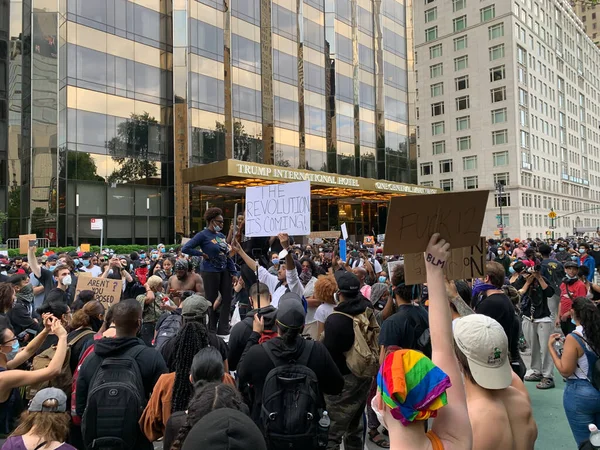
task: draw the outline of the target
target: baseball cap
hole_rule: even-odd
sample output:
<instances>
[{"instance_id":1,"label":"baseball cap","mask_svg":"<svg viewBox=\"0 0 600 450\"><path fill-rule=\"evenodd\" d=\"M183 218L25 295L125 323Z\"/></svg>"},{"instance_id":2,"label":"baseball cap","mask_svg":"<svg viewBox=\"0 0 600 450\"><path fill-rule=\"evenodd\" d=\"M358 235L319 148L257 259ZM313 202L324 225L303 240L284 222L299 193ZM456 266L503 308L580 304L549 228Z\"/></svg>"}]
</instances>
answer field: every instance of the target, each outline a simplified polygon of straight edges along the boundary
<instances>
[{"instance_id":1,"label":"baseball cap","mask_svg":"<svg viewBox=\"0 0 600 450\"><path fill-rule=\"evenodd\" d=\"M516 273L521 273L526 268L525 264L521 261L518 261L513 264L513 269L514 269Z\"/></svg>"},{"instance_id":2,"label":"baseball cap","mask_svg":"<svg viewBox=\"0 0 600 450\"><path fill-rule=\"evenodd\" d=\"M48 256L48 261L56 261L58 260L58 256L55 254L51 255Z\"/></svg>"},{"instance_id":3,"label":"baseball cap","mask_svg":"<svg viewBox=\"0 0 600 450\"><path fill-rule=\"evenodd\" d=\"M573 261L568 261L564 263L564 268L578 268L579 266L577 262Z\"/></svg>"},{"instance_id":4,"label":"baseball cap","mask_svg":"<svg viewBox=\"0 0 600 450\"><path fill-rule=\"evenodd\" d=\"M82 258L87 259L92 258L93 256L93 254L89 252L85 252L84 254L83 252Z\"/></svg>"},{"instance_id":5,"label":"baseball cap","mask_svg":"<svg viewBox=\"0 0 600 450\"><path fill-rule=\"evenodd\" d=\"M339 291L344 294L351 295L358 295L360 288L360 282L358 278L352 273L348 271L335 271L335 276Z\"/></svg>"},{"instance_id":6,"label":"baseball cap","mask_svg":"<svg viewBox=\"0 0 600 450\"><path fill-rule=\"evenodd\" d=\"M189 317L201 317L207 314L208 310L212 306L211 303L202 296L197 294L194 294L186 299L183 303L182 308L182 315Z\"/></svg>"},{"instance_id":7,"label":"baseball cap","mask_svg":"<svg viewBox=\"0 0 600 450\"><path fill-rule=\"evenodd\" d=\"M287 328L298 329L304 326L306 314L302 303L302 299L299 295L292 292L287 292L280 299L277 307L276 320L279 324Z\"/></svg>"},{"instance_id":8,"label":"baseball cap","mask_svg":"<svg viewBox=\"0 0 600 450\"><path fill-rule=\"evenodd\" d=\"M44 255L42 255L41 258L41 262L45 263L46 261L47 263L48 257L49 256Z\"/></svg>"},{"instance_id":9,"label":"baseball cap","mask_svg":"<svg viewBox=\"0 0 600 450\"><path fill-rule=\"evenodd\" d=\"M46 388L37 392L31 401L28 408L28 412L66 412L66 405L67 399L66 395L62 390L55 388ZM44 406L44 403L49 400L55 400L59 403L53 407Z\"/></svg>"},{"instance_id":10,"label":"baseball cap","mask_svg":"<svg viewBox=\"0 0 600 450\"><path fill-rule=\"evenodd\" d=\"M495 320L487 316L479 314L473 314L460 318L455 322L453 331L455 343L467 359L470 371L477 384L486 389L504 389L511 385L512 379L512 371L510 364L508 350L508 339L501 325Z\"/></svg>"}]
</instances>

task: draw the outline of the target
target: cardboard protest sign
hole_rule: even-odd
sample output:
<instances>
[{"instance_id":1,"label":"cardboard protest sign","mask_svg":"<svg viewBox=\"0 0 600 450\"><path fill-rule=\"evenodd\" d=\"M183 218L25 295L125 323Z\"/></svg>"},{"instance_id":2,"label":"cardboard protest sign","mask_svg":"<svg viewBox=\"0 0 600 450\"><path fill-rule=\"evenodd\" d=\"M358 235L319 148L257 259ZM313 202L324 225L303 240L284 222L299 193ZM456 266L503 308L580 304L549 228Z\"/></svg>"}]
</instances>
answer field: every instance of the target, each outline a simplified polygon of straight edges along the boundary
<instances>
[{"instance_id":1,"label":"cardboard protest sign","mask_svg":"<svg viewBox=\"0 0 600 450\"><path fill-rule=\"evenodd\" d=\"M25 235L19 235L19 253L25 255L28 253L29 245L29 241L32 240L37 240L37 236L34 234L27 234Z\"/></svg>"},{"instance_id":2,"label":"cardboard protest sign","mask_svg":"<svg viewBox=\"0 0 600 450\"><path fill-rule=\"evenodd\" d=\"M78 275L77 285L76 287L75 296L79 295L80 292L84 290L92 290L95 294L95 299L101 302L106 309L119 302L122 293L123 281L105 278L93 277L87 272L80 272Z\"/></svg>"},{"instance_id":3,"label":"cardboard protest sign","mask_svg":"<svg viewBox=\"0 0 600 450\"><path fill-rule=\"evenodd\" d=\"M451 249L451 254L444 267L444 272L448 280L480 278L485 277L486 251L485 237L480 237L480 241L477 245L466 247ZM424 253L405 254L405 284L410 285L419 284L427 282Z\"/></svg>"},{"instance_id":4,"label":"cardboard protest sign","mask_svg":"<svg viewBox=\"0 0 600 450\"><path fill-rule=\"evenodd\" d=\"M364 236L363 243L365 245L374 245L375 241L373 236Z\"/></svg>"},{"instance_id":5,"label":"cardboard protest sign","mask_svg":"<svg viewBox=\"0 0 600 450\"><path fill-rule=\"evenodd\" d=\"M340 237L340 231L323 231L321 232L311 232L309 236L309 239L336 239Z\"/></svg>"},{"instance_id":6,"label":"cardboard protest sign","mask_svg":"<svg viewBox=\"0 0 600 450\"><path fill-rule=\"evenodd\" d=\"M463 192L395 197L391 199L386 228L386 238L384 250L386 255L403 254L424 252L432 235L437 232L454 248L466 247L478 244L481 232L489 191L467 191Z\"/></svg>"},{"instance_id":7,"label":"cardboard protest sign","mask_svg":"<svg viewBox=\"0 0 600 450\"><path fill-rule=\"evenodd\" d=\"M91 250L91 245L88 243L82 243L80 246L80 250L83 252L90 252Z\"/></svg>"},{"instance_id":8,"label":"cardboard protest sign","mask_svg":"<svg viewBox=\"0 0 600 450\"><path fill-rule=\"evenodd\" d=\"M310 181L304 181L291 183L277 184L246 188L245 237L270 237L282 232L295 236L303 236L310 235L310 220L311 202Z\"/></svg>"}]
</instances>

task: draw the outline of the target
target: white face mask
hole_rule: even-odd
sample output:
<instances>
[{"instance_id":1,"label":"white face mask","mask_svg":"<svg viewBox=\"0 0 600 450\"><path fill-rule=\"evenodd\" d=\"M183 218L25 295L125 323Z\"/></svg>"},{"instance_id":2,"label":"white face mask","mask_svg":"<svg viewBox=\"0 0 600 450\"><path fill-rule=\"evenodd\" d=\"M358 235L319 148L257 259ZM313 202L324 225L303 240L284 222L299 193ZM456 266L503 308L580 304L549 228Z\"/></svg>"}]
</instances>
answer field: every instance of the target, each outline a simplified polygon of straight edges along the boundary
<instances>
[{"instance_id":1,"label":"white face mask","mask_svg":"<svg viewBox=\"0 0 600 450\"><path fill-rule=\"evenodd\" d=\"M70 286L72 282L72 279L71 275L68 275L64 277L62 281L62 284L66 286Z\"/></svg>"},{"instance_id":2,"label":"white face mask","mask_svg":"<svg viewBox=\"0 0 600 450\"><path fill-rule=\"evenodd\" d=\"M380 397L380 396L379 392L372 398L371 402L371 406L376 415L379 422L386 428L387 428L385 420L385 417L384 412L378 409L378 405Z\"/></svg>"}]
</instances>

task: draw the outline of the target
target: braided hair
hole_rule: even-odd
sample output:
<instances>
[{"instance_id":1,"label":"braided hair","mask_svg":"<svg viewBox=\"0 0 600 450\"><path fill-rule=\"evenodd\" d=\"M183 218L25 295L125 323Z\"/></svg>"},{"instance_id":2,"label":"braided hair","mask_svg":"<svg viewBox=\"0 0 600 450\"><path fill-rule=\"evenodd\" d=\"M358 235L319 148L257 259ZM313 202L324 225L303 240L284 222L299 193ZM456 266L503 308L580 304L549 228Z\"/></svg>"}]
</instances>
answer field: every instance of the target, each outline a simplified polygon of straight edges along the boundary
<instances>
[{"instance_id":1,"label":"braided hair","mask_svg":"<svg viewBox=\"0 0 600 450\"><path fill-rule=\"evenodd\" d=\"M235 387L218 382L214 382L206 385L196 391L189 403L188 412L185 424L180 428L176 439L171 447L171 450L180 450L189 432L197 422L209 413L218 409L226 408L243 411L243 402L240 394Z\"/></svg>"},{"instance_id":2,"label":"braided hair","mask_svg":"<svg viewBox=\"0 0 600 450\"><path fill-rule=\"evenodd\" d=\"M173 364L169 366L176 372L172 399L171 412L181 411L186 409L193 390L189 380L190 370L194 356L202 349L209 346L207 327L202 323L193 320L185 323L179 332L174 338L174 343Z\"/></svg>"}]
</instances>

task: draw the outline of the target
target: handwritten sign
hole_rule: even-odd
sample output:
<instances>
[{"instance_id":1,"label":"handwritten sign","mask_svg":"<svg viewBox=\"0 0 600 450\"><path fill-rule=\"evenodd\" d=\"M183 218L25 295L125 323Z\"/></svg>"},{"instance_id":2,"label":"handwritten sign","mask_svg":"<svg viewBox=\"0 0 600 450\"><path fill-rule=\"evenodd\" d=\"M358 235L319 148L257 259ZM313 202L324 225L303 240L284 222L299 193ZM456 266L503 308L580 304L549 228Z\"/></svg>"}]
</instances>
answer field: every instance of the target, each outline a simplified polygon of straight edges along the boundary
<instances>
[{"instance_id":1,"label":"handwritten sign","mask_svg":"<svg viewBox=\"0 0 600 450\"><path fill-rule=\"evenodd\" d=\"M479 244L472 246L452 249L451 254L444 267L444 273L449 280L464 279L481 278L485 276L486 264L485 250L486 248L485 237L480 237ZM405 284L410 285L419 284L427 282L426 275L426 267L423 253L405 254Z\"/></svg>"},{"instance_id":2,"label":"handwritten sign","mask_svg":"<svg viewBox=\"0 0 600 450\"><path fill-rule=\"evenodd\" d=\"M311 204L310 181L303 181L294 183L278 184L246 188L245 237L270 237L282 232L295 236L303 236L310 235L310 216Z\"/></svg>"},{"instance_id":3,"label":"handwritten sign","mask_svg":"<svg viewBox=\"0 0 600 450\"><path fill-rule=\"evenodd\" d=\"M466 247L478 244L486 208L489 191L468 191L465 192L396 197L391 198L386 230L394 230L387 232L384 250L386 255L403 254L424 252L432 235L437 232L454 248Z\"/></svg>"},{"instance_id":4,"label":"handwritten sign","mask_svg":"<svg viewBox=\"0 0 600 450\"><path fill-rule=\"evenodd\" d=\"M29 245L29 241L32 240L36 240L37 236L34 234L27 234L25 235L19 235L19 253L25 255L28 253Z\"/></svg>"},{"instance_id":5,"label":"handwritten sign","mask_svg":"<svg viewBox=\"0 0 600 450\"><path fill-rule=\"evenodd\" d=\"M118 280L89 276L87 272L82 272L78 275L78 279L75 293L76 297L82 290L92 290L95 294L94 299L100 301L106 309L119 302L122 292L122 288L123 284L122 280Z\"/></svg>"},{"instance_id":6,"label":"handwritten sign","mask_svg":"<svg viewBox=\"0 0 600 450\"><path fill-rule=\"evenodd\" d=\"M363 243L365 245L374 245L375 241L374 237L372 236L364 236Z\"/></svg>"},{"instance_id":7,"label":"handwritten sign","mask_svg":"<svg viewBox=\"0 0 600 450\"><path fill-rule=\"evenodd\" d=\"M323 231L321 232L311 232L309 238L310 239L336 239L340 237L340 231Z\"/></svg>"}]
</instances>

